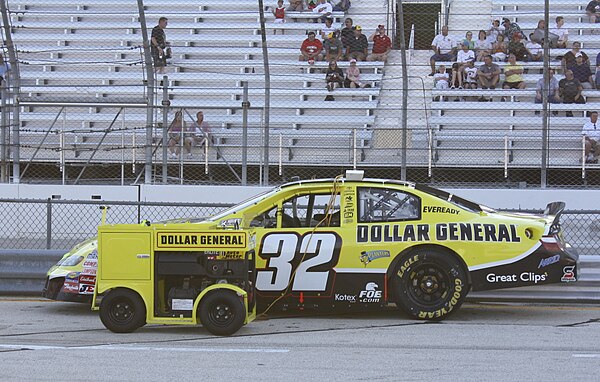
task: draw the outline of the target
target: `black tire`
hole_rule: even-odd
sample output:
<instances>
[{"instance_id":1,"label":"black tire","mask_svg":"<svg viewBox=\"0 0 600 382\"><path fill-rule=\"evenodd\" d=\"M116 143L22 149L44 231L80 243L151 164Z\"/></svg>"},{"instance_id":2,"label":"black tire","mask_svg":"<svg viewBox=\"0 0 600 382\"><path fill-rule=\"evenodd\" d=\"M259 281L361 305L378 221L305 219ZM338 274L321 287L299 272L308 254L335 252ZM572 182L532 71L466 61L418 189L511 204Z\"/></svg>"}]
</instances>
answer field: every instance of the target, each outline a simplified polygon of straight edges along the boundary
<instances>
[{"instance_id":1,"label":"black tire","mask_svg":"<svg viewBox=\"0 0 600 382\"><path fill-rule=\"evenodd\" d=\"M444 319L457 310L462 304L470 288L467 271L461 262L449 252L434 248L423 248L412 251L403 257L396 267L391 277L391 284L398 307L404 310L411 316L418 319L438 321Z\"/></svg>"},{"instance_id":2,"label":"black tire","mask_svg":"<svg viewBox=\"0 0 600 382\"><path fill-rule=\"evenodd\" d=\"M146 321L146 310L144 302L138 294L130 290L124 289L115 289L102 298L100 306L100 318L105 327L115 333L130 333L145 325Z\"/></svg>"},{"instance_id":3,"label":"black tire","mask_svg":"<svg viewBox=\"0 0 600 382\"><path fill-rule=\"evenodd\" d=\"M199 305L198 312L202 325L211 333L217 335L226 336L236 333L244 324L246 314L244 305L236 293L230 290L216 290L205 295L202 299Z\"/></svg>"}]
</instances>

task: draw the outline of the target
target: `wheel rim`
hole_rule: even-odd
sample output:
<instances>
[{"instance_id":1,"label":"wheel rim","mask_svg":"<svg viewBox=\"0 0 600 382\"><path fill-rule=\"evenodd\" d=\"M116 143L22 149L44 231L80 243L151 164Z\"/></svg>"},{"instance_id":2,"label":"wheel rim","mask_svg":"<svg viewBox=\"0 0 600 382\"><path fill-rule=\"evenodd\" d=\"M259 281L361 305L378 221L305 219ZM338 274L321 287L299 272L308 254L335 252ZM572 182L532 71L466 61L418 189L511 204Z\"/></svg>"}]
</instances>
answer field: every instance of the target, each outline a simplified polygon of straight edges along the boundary
<instances>
[{"instance_id":1,"label":"wheel rim","mask_svg":"<svg viewBox=\"0 0 600 382\"><path fill-rule=\"evenodd\" d=\"M423 306L434 306L444 301L450 289L450 279L447 273L437 264L430 263L428 264L422 264L416 267L411 273L406 290L408 296L413 303Z\"/></svg>"},{"instance_id":2,"label":"wheel rim","mask_svg":"<svg viewBox=\"0 0 600 382\"><path fill-rule=\"evenodd\" d=\"M132 303L129 299L122 298L115 301L111 306L109 312L109 316L112 321L120 325L124 325L130 323L133 319L135 315L135 310Z\"/></svg>"},{"instance_id":3,"label":"wheel rim","mask_svg":"<svg viewBox=\"0 0 600 382\"><path fill-rule=\"evenodd\" d=\"M209 312L209 318L212 323L217 326L221 327L225 327L231 324L235 320L235 315L232 306L226 303L222 302L216 302L212 307Z\"/></svg>"}]
</instances>

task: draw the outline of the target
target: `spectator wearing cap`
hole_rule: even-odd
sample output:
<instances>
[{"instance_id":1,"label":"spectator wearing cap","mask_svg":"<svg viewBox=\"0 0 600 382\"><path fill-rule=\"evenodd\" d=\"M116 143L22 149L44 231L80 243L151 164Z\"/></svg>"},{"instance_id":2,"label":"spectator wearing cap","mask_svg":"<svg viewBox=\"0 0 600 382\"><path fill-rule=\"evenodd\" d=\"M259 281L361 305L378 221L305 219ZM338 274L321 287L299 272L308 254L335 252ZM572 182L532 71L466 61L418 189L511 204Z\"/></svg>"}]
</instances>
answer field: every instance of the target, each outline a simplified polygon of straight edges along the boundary
<instances>
[{"instance_id":1,"label":"spectator wearing cap","mask_svg":"<svg viewBox=\"0 0 600 382\"><path fill-rule=\"evenodd\" d=\"M347 88L362 88L367 86L369 84L363 84L360 80L360 70L357 65L357 61L355 59L351 59L349 68L348 68L346 73L346 77L344 81L344 86Z\"/></svg>"},{"instance_id":2,"label":"spectator wearing cap","mask_svg":"<svg viewBox=\"0 0 600 382\"><path fill-rule=\"evenodd\" d=\"M431 72L429 76L433 76L435 73L435 65L437 61L454 61L454 58L457 46L456 41L452 37L448 35L448 26L443 26L440 34L436 35L432 41L431 48L433 50L434 54L430 59Z\"/></svg>"},{"instance_id":3,"label":"spectator wearing cap","mask_svg":"<svg viewBox=\"0 0 600 382\"><path fill-rule=\"evenodd\" d=\"M323 22L332 15L333 9L332 5L325 0L319 0L319 1L316 6L311 11L320 15L315 21L322 22Z\"/></svg>"},{"instance_id":4,"label":"spectator wearing cap","mask_svg":"<svg viewBox=\"0 0 600 382\"><path fill-rule=\"evenodd\" d=\"M458 86L459 90L463 88L463 84L464 70L467 66L467 62L471 60L475 62L475 53L466 45L461 45L461 49L458 53L456 62L452 66L451 88Z\"/></svg>"},{"instance_id":5,"label":"spectator wearing cap","mask_svg":"<svg viewBox=\"0 0 600 382\"><path fill-rule=\"evenodd\" d=\"M346 50L346 59L350 60L353 58L359 61L365 61L367 56L368 44L367 37L362 34L362 28L359 24L354 27L354 35L348 42Z\"/></svg>"},{"instance_id":6,"label":"spectator wearing cap","mask_svg":"<svg viewBox=\"0 0 600 382\"><path fill-rule=\"evenodd\" d=\"M564 17L558 15L555 20L556 22L556 27L551 30L551 32L557 35L558 39L556 43L556 48L566 48L568 41L568 33L569 35L568 29L563 25L565 24Z\"/></svg>"},{"instance_id":7,"label":"spectator wearing cap","mask_svg":"<svg viewBox=\"0 0 600 382\"><path fill-rule=\"evenodd\" d=\"M525 46L528 58L531 61L535 61L537 62L542 60L543 58L543 52L542 45L536 42L531 39L531 36L533 36L533 33L530 34L530 39Z\"/></svg>"},{"instance_id":8,"label":"spectator wearing cap","mask_svg":"<svg viewBox=\"0 0 600 382\"><path fill-rule=\"evenodd\" d=\"M323 58L321 52L323 48L321 41L314 37L317 35L312 31L308 33L308 38L304 40L301 46L301 54L298 59L301 61L307 61L310 63L315 61L319 61Z\"/></svg>"},{"instance_id":9,"label":"spectator wearing cap","mask_svg":"<svg viewBox=\"0 0 600 382\"><path fill-rule=\"evenodd\" d=\"M593 76L590 67L588 63L584 62L582 52L576 54L575 59L575 63L572 65L567 67L567 69L572 71L574 78L578 80L581 84L584 89L590 89L594 88L593 83Z\"/></svg>"},{"instance_id":10,"label":"spectator wearing cap","mask_svg":"<svg viewBox=\"0 0 600 382\"><path fill-rule=\"evenodd\" d=\"M353 20L350 18L346 18L344 24L344 28L342 28L341 33L341 41L345 49L347 47L348 43L354 36Z\"/></svg>"},{"instance_id":11,"label":"spectator wearing cap","mask_svg":"<svg viewBox=\"0 0 600 382\"><path fill-rule=\"evenodd\" d=\"M388 54L391 50L392 45L391 40L385 33L385 25L378 25L378 26L374 33L369 36L368 40L373 41L373 45L372 52L367 58L368 61L381 61L386 62Z\"/></svg>"},{"instance_id":12,"label":"spectator wearing cap","mask_svg":"<svg viewBox=\"0 0 600 382\"><path fill-rule=\"evenodd\" d=\"M574 78L573 73L570 69L565 72L565 77L559 81L559 92L563 104L586 104L585 100L582 95L583 88L578 80ZM573 117L572 111L566 111L566 117Z\"/></svg>"},{"instance_id":13,"label":"spectator wearing cap","mask_svg":"<svg viewBox=\"0 0 600 382\"><path fill-rule=\"evenodd\" d=\"M320 33L323 40L324 42L327 37L328 37L329 33L334 32L335 32L339 29L333 25L334 18L329 17L325 19L325 24L321 29L321 33Z\"/></svg>"},{"instance_id":14,"label":"spectator wearing cap","mask_svg":"<svg viewBox=\"0 0 600 382\"><path fill-rule=\"evenodd\" d=\"M324 39L323 48L324 52L326 61L330 62L333 60L338 61L342 60L343 56L343 47L341 41L337 38L338 32L330 32L325 40Z\"/></svg>"},{"instance_id":15,"label":"spectator wearing cap","mask_svg":"<svg viewBox=\"0 0 600 382\"><path fill-rule=\"evenodd\" d=\"M575 40L572 45L572 49L564 55L561 61L561 66L564 73L570 65L571 66L575 64L577 54L581 54L583 58L584 62L589 63L589 58L586 53L580 50L581 46L581 43Z\"/></svg>"},{"instance_id":16,"label":"spectator wearing cap","mask_svg":"<svg viewBox=\"0 0 600 382\"><path fill-rule=\"evenodd\" d=\"M300 12L305 10L304 1L305 0L289 0L289 5L287 8L288 11L293 11Z\"/></svg>"},{"instance_id":17,"label":"spectator wearing cap","mask_svg":"<svg viewBox=\"0 0 600 382\"><path fill-rule=\"evenodd\" d=\"M506 40L511 41L515 37L513 36L518 35L521 39L525 38L524 34L522 32L520 27L516 22L512 22L507 18L503 18L502 23L504 30L503 34L504 34Z\"/></svg>"},{"instance_id":18,"label":"spectator wearing cap","mask_svg":"<svg viewBox=\"0 0 600 382\"><path fill-rule=\"evenodd\" d=\"M589 113L589 120L583 125L582 130L582 134L585 140L585 159L586 163L598 163L598 156L600 156L600 123L598 123L598 111L593 111Z\"/></svg>"}]
</instances>

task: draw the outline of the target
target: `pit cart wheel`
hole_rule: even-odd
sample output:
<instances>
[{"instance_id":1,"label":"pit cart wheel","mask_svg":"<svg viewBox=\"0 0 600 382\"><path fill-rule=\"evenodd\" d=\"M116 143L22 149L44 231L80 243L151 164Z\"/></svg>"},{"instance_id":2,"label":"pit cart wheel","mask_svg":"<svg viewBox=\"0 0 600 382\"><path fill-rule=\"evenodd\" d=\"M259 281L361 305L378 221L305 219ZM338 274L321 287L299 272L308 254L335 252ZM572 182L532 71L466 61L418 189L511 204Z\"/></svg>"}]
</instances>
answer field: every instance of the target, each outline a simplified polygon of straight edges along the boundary
<instances>
[{"instance_id":1,"label":"pit cart wheel","mask_svg":"<svg viewBox=\"0 0 600 382\"><path fill-rule=\"evenodd\" d=\"M116 289L103 297L100 306L100 318L105 327L115 333L130 333L145 325L146 313L145 304L138 294L132 291L125 289Z\"/></svg>"},{"instance_id":2,"label":"pit cart wheel","mask_svg":"<svg viewBox=\"0 0 600 382\"><path fill-rule=\"evenodd\" d=\"M211 333L217 335L227 336L236 332L243 326L246 314L244 305L236 293L230 290L217 290L210 293L203 297L198 308L198 315L203 326Z\"/></svg>"},{"instance_id":3,"label":"pit cart wheel","mask_svg":"<svg viewBox=\"0 0 600 382\"><path fill-rule=\"evenodd\" d=\"M398 263L391 277L392 286L398 307L404 310L411 316L415 318L429 320L442 320L457 310L461 305L469 290L467 272L460 261L450 253L439 249L423 248L411 252Z\"/></svg>"}]
</instances>

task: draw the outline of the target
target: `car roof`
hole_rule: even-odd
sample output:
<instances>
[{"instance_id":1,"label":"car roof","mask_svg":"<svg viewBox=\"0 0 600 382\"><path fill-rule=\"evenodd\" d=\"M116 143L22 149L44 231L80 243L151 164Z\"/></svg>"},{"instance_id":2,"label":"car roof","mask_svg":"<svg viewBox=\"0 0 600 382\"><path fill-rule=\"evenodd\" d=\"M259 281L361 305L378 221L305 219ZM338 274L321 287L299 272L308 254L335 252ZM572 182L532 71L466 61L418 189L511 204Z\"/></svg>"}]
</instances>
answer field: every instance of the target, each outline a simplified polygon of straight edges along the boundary
<instances>
[{"instance_id":1,"label":"car roof","mask_svg":"<svg viewBox=\"0 0 600 382\"><path fill-rule=\"evenodd\" d=\"M412 182L389 179L367 178L360 180L348 180L343 177L341 178L328 178L322 179L300 180L286 183L280 186L281 189L294 186L303 185L327 185L335 181L336 179L342 183L371 183L379 185L388 184L393 184L413 188L415 188L416 184Z\"/></svg>"}]
</instances>

